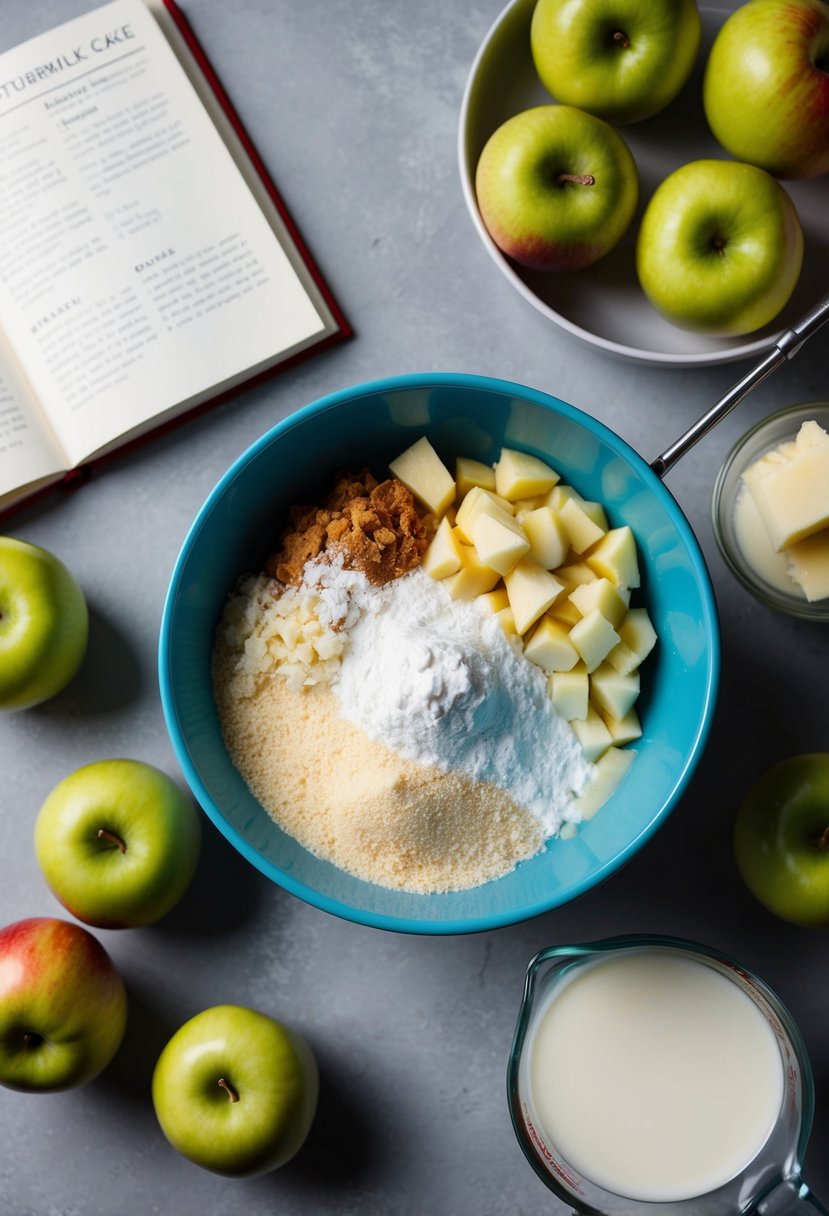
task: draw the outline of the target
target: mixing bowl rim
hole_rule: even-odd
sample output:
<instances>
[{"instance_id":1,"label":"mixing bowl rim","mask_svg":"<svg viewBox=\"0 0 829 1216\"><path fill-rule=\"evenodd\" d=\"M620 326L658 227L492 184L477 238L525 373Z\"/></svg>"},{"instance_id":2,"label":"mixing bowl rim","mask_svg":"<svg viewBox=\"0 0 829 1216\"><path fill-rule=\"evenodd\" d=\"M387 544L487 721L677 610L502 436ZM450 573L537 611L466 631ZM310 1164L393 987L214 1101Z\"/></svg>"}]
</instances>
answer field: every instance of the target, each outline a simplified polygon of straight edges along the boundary
<instances>
[{"instance_id":1,"label":"mixing bowl rim","mask_svg":"<svg viewBox=\"0 0 829 1216\"><path fill-rule=\"evenodd\" d=\"M267 430L234 460L207 496L186 533L174 565L163 608L159 637L158 674L163 715L174 753L190 789L213 824L247 861L280 887L313 906L351 922L379 929L434 936L481 932L524 922L580 897L622 867L649 840L682 796L705 748L713 720L720 672L720 637L715 595L698 540L677 501L644 459L623 438L599 420L551 394L512 381L470 373L428 372L401 374L368 381L334 391L303 406ZM361 909L324 894L294 877L258 852L228 820L211 796L190 756L180 718L172 678L170 634L185 567L199 536L217 503L249 464L278 438L310 419L356 398L400 391L457 388L515 397L562 416L588 430L632 466L650 490L660 498L687 550L700 590L709 645L704 698L694 740L670 794L648 825L611 859L578 883L562 898L547 898L532 905L470 918L424 920Z\"/></svg>"}]
</instances>

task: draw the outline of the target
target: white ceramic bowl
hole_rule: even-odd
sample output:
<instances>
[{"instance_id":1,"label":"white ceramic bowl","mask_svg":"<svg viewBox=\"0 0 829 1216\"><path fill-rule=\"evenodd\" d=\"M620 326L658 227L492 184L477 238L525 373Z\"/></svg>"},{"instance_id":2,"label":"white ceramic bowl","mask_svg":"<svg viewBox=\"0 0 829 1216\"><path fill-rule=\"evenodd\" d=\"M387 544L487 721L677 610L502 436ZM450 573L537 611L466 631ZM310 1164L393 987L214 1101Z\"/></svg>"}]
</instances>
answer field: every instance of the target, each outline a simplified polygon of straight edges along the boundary
<instances>
[{"instance_id":1,"label":"white ceramic bowl","mask_svg":"<svg viewBox=\"0 0 829 1216\"><path fill-rule=\"evenodd\" d=\"M826 179L785 184L796 205L806 237L806 254L802 274L790 302L769 327L736 339L713 338L684 331L664 320L651 306L640 289L633 262L638 218L657 185L679 165L701 158L729 158L708 130L701 102L701 78L709 47L730 10L702 7L703 43L694 74L678 98L659 114L643 122L620 128L639 168L641 188L640 208L629 231L615 249L597 264L582 271L557 274L532 271L508 260L489 237L478 211L474 182L476 165L487 138L504 120L526 108L554 102L537 77L531 55L529 30L535 0L511 0L487 34L472 65L461 107L458 150L462 186L468 209L485 248L514 289L559 328L609 354L649 364L685 367L721 364L757 355L825 294L826 251L829 246L829 214Z\"/></svg>"}]
</instances>

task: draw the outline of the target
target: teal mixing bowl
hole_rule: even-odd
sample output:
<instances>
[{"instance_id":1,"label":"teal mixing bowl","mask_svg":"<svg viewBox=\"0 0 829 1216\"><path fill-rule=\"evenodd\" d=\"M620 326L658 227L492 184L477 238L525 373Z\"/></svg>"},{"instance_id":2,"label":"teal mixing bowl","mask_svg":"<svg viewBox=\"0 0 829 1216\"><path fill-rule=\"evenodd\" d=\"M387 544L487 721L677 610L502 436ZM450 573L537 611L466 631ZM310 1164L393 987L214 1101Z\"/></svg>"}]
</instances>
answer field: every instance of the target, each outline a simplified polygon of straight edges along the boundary
<instances>
[{"instance_id":1,"label":"teal mixing bowl","mask_svg":"<svg viewBox=\"0 0 829 1216\"><path fill-rule=\"evenodd\" d=\"M439 935L485 930L531 918L581 895L620 867L649 839L682 795L704 747L714 711L719 668L719 642L715 603L703 556L682 511L646 461L604 425L552 396L509 382L461 374L424 374L395 377L338 391L296 412L259 439L227 471L200 509L176 561L163 613L159 652L160 689L167 727L184 776L209 817L244 857L283 888L326 911L373 927ZM646 604L660 639L643 670L639 706L644 735L634 746L639 756L613 798L571 840L550 842L545 850L504 877L466 891L428 895L395 891L359 879L312 855L276 826L248 789L225 750L211 688L210 661L214 632L227 595L240 574L259 570L277 535L287 507L323 492L334 469L370 466L382 476L389 461L424 433L451 467L457 453L492 463L503 444L547 459L584 497L604 503L611 526L630 523L639 545L642 586L637 602Z\"/></svg>"}]
</instances>

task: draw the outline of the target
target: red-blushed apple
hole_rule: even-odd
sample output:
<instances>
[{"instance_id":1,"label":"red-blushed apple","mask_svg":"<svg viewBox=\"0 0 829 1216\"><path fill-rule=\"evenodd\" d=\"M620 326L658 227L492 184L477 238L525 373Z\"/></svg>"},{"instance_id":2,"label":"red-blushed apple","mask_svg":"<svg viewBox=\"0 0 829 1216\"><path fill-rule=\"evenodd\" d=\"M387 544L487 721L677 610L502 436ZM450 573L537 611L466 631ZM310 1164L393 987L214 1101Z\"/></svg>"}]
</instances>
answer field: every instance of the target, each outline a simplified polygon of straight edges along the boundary
<instances>
[{"instance_id":1,"label":"red-blushed apple","mask_svg":"<svg viewBox=\"0 0 829 1216\"><path fill-rule=\"evenodd\" d=\"M54 894L74 916L88 924L103 928L125 928L154 923L171 910L187 889L199 859L202 821L193 802L166 773L141 761L115 758L86 765L64 778L47 797L35 822L35 850L43 875Z\"/></svg>"},{"instance_id":2,"label":"red-blushed apple","mask_svg":"<svg viewBox=\"0 0 829 1216\"><path fill-rule=\"evenodd\" d=\"M735 158L761 167L779 178L813 178L829 171L829 5L823 0L750 0L730 16L718 33L707 60L703 86L704 109L714 136Z\"/></svg>"},{"instance_id":3,"label":"red-blushed apple","mask_svg":"<svg viewBox=\"0 0 829 1216\"><path fill-rule=\"evenodd\" d=\"M538 106L511 117L490 136L482 151L476 170L476 192L481 218L494 242L507 256L533 269L548 271L576 270L595 263L615 246L630 225L639 200L638 174L632 155L619 134L605 122L571 106Z\"/></svg>"},{"instance_id":4,"label":"red-blushed apple","mask_svg":"<svg viewBox=\"0 0 829 1216\"><path fill-rule=\"evenodd\" d=\"M0 1085L27 1092L48 1092L75 1087L94 1079L110 1062L122 1040L127 1018L127 997L121 976L103 947L85 928L60 919L35 917L0 928Z\"/></svg>"},{"instance_id":5,"label":"red-blushed apple","mask_svg":"<svg viewBox=\"0 0 829 1216\"><path fill-rule=\"evenodd\" d=\"M780 917L796 924L810 926L829 925L829 753L812 753L790 757L772 767L750 789L737 814L734 833L734 851L738 870L749 889L764 906Z\"/></svg>"},{"instance_id":6,"label":"red-blushed apple","mask_svg":"<svg viewBox=\"0 0 829 1216\"><path fill-rule=\"evenodd\" d=\"M538 0L533 11L531 27L531 50L537 73L545 87L557 101L583 109L616 124L635 123L662 110L674 99L688 79L696 61L701 41L701 21L695 0L575 0Z\"/></svg>"},{"instance_id":7,"label":"red-blushed apple","mask_svg":"<svg viewBox=\"0 0 829 1216\"><path fill-rule=\"evenodd\" d=\"M713 335L736 336L755 331L770 322L786 304L797 282L802 264L804 241L795 206L781 185L761 169L735 161L701 160L682 165L657 187L642 216L637 243L637 271L641 285L652 306L679 327Z\"/></svg>"},{"instance_id":8,"label":"red-blushed apple","mask_svg":"<svg viewBox=\"0 0 829 1216\"><path fill-rule=\"evenodd\" d=\"M0 710L20 710L36 705L59 693L76 674L85 655L88 637L88 613L85 598L78 583L63 563L52 553L35 545L3 535L0 539Z\"/></svg>"},{"instance_id":9,"label":"red-blushed apple","mask_svg":"<svg viewBox=\"0 0 829 1216\"><path fill-rule=\"evenodd\" d=\"M263 1013L237 1005L220 1005L205 1010L186 1022L170 1039L158 1059L152 1081L152 1095L157 1117L167 1139L182 1155L207 1170L235 1177L253 1176L279 1168L294 1156L305 1140L315 1115L318 1092L318 1071L311 1049L298 1033Z\"/></svg>"}]
</instances>

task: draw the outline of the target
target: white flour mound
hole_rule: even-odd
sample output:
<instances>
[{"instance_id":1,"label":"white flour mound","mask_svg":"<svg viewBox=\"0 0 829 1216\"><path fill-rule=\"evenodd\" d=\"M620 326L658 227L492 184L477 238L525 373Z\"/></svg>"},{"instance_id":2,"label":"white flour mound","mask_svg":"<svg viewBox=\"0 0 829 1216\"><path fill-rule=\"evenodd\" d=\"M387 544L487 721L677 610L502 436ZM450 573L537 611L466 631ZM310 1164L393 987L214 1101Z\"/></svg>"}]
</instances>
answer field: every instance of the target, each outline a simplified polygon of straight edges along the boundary
<instances>
[{"instance_id":1,"label":"white flour mound","mask_svg":"<svg viewBox=\"0 0 829 1216\"><path fill-rule=\"evenodd\" d=\"M557 714L548 695L546 676L508 641L497 621L474 602L452 601L446 588L418 569L378 589L352 571L317 565L306 573L324 601L330 599L334 616L347 617L348 642L334 686L344 717L403 756L447 771L456 770L501 788L536 817L547 835L556 834L563 823L580 819L572 800L584 787L593 769L568 724Z\"/></svg>"}]
</instances>

